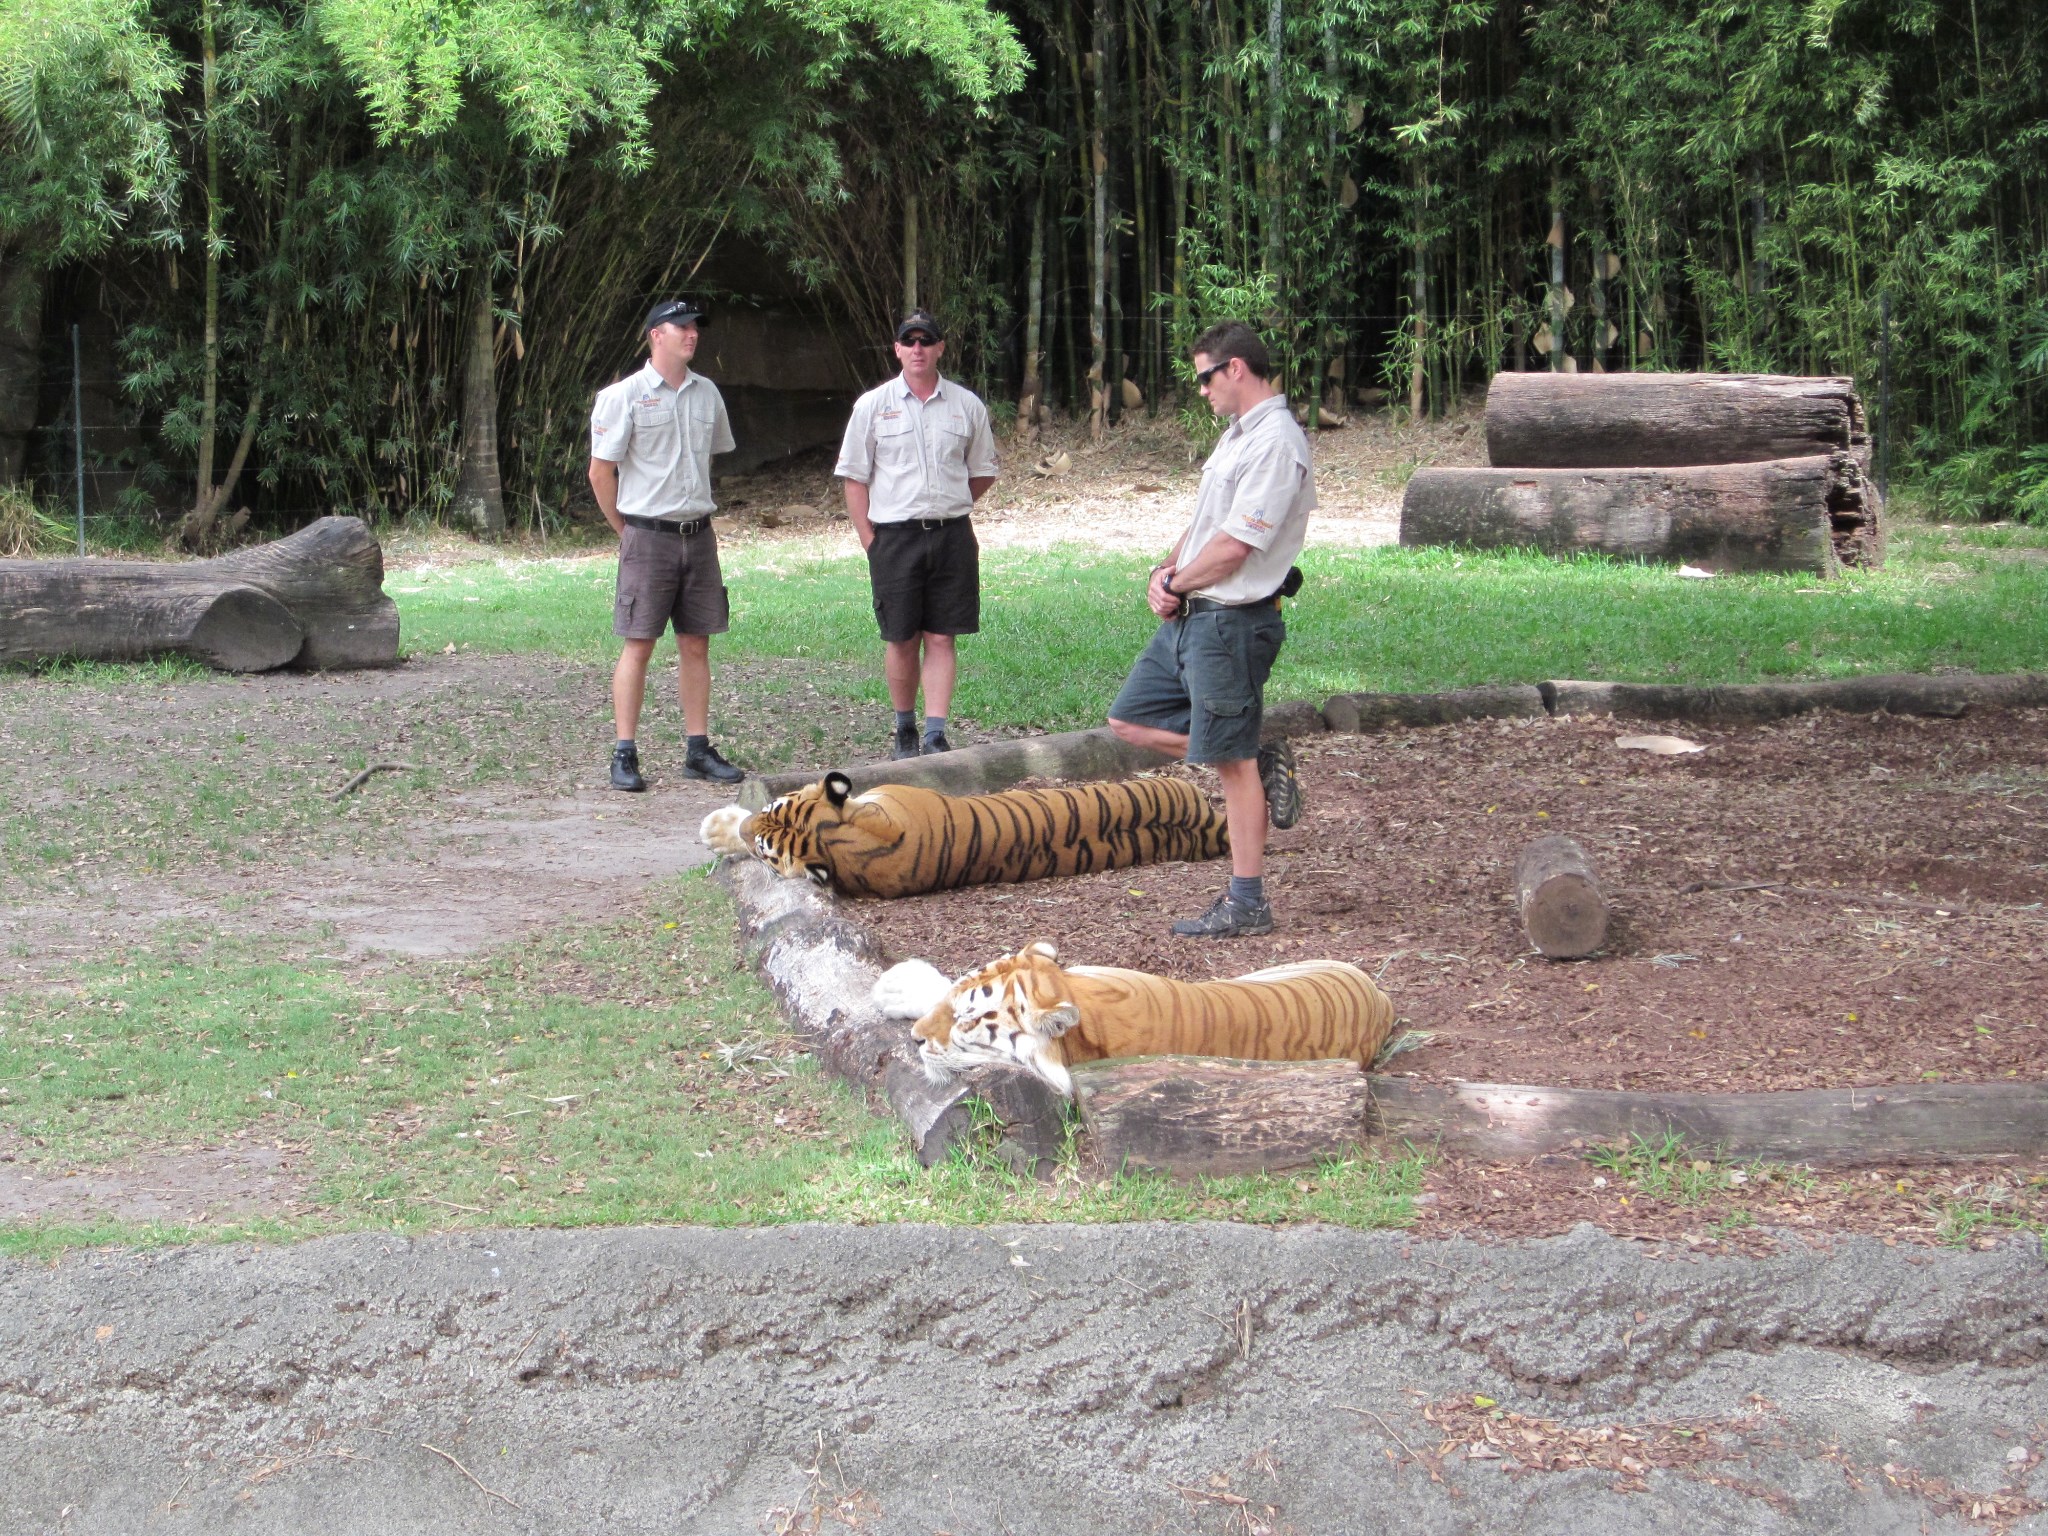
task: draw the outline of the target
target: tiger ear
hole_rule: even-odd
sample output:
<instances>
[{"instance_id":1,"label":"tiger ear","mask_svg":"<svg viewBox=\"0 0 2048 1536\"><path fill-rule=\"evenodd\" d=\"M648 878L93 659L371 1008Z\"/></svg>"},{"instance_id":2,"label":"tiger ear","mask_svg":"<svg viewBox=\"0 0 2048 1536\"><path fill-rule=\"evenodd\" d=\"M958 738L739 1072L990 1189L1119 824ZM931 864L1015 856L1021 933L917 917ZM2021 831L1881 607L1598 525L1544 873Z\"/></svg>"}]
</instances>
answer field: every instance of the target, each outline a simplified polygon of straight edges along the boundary
<instances>
[{"instance_id":1,"label":"tiger ear","mask_svg":"<svg viewBox=\"0 0 2048 1536\"><path fill-rule=\"evenodd\" d=\"M1058 1038L1079 1024L1080 1017L1077 1005L1070 1001L1063 1000L1049 1008L1040 1010L1034 1021L1034 1031L1049 1038Z\"/></svg>"},{"instance_id":2,"label":"tiger ear","mask_svg":"<svg viewBox=\"0 0 2048 1536\"><path fill-rule=\"evenodd\" d=\"M823 781L823 788L826 799L835 810L842 808L852 793L851 779L844 772L832 771L827 774Z\"/></svg>"},{"instance_id":3,"label":"tiger ear","mask_svg":"<svg viewBox=\"0 0 2048 1536\"><path fill-rule=\"evenodd\" d=\"M1029 943L1021 953L1026 956L1036 956L1051 961L1057 961L1057 948L1051 941L1040 940Z\"/></svg>"}]
</instances>

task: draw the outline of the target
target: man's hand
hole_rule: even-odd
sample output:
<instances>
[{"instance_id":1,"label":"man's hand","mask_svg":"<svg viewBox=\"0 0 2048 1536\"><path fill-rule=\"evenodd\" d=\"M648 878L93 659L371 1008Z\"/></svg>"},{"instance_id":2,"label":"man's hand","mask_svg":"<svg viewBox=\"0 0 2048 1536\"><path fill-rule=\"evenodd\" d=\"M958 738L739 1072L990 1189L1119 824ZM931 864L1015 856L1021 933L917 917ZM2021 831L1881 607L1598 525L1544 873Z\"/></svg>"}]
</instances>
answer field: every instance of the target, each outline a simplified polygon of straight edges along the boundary
<instances>
[{"instance_id":1,"label":"man's hand","mask_svg":"<svg viewBox=\"0 0 2048 1536\"><path fill-rule=\"evenodd\" d=\"M1148 584L1147 599L1149 607L1162 620L1172 619L1179 614L1182 598L1167 591L1167 585L1178 568L1168 563L1155 569Z\"/></svg>"},{"instance_id":2,"label":"man's hand","mask_svg":"<svg viewBox=\"0 0 2048 1536\"><path fill-rule=\"evenodd\" d=\"M616 534L622 534L625 525L617 507L619 473L617 464L593 456L589 461L588 480L600 512Z\"/></svg>"},{"instance_id":3,"label":"man's hand","mask_svg":"<svg viewBox=\"0 0 2048 1536\"><path fill-rule=\"evenodd\" d=\"M869 550L875 537L874 528L869 516L870 489L867 484L849 479L843 482L844 499L849 519L853 525L864 553Z\"/></svg>"}]
</instances>

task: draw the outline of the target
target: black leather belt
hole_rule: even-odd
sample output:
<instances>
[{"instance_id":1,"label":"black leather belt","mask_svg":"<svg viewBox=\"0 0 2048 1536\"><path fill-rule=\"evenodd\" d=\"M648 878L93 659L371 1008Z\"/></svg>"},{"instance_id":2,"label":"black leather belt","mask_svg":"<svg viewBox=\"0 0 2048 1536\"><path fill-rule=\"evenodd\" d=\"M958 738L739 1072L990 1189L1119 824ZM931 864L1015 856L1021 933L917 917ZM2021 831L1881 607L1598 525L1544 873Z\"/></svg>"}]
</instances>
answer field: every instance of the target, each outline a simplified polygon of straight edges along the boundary
<instances>
[{"instance_id":1,"label":"black leather belt","mask_svg":"<svg viewBox=\"0 0 2048 1536\"><path fill-rule=\"evenodd\" d=\"M1183 611L1189 614L1235 609L1271 607L1277 610L1280 606L1280 599L1276 596L1245 603L1232 604L1197 596L1182 598Z\"/></svg>"},{"instance_id":2,"label":"black leather belt","mask_svg":"<svg viewBox=\"0 0 2048 1536\"><path fill-rule=\"evenodd\" d=\"M627 525L653 532L690 537L699 533L709 526L711 519L708 515L686 522L668 521L645 517L621 514L621 520Z\"/></svg>"},{"instance_id":3,"label":"black leather belt","mask_svg":"<svg viewBox=\"0 0 2048 1536\"><path fill-rule=\"evenodd\" d=\"M923 531L931 531L965 520L969 514L937 518L922 518L900 519L875 524L876 529L889 528L916 528Z\"/></svg>"}]
</instances>

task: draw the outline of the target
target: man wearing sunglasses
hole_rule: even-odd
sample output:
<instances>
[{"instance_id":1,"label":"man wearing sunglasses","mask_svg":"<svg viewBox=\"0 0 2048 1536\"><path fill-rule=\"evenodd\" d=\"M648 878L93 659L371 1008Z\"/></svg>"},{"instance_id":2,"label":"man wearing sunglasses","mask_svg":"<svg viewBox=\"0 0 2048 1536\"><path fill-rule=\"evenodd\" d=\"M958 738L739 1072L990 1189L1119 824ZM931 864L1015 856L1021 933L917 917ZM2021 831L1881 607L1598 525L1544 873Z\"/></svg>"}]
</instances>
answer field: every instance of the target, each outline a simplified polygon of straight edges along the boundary
<instances>
[{"instance_id":1,"label":"man wearing sunglasses","mask_svg":"<svg viewBox=\"0 0 2048 1536\"><path fill-rule=\"evenodd\" d=\"M843 479L846 509L869 561L874 607L885 648L885 675L895 718L891 756L899 759L952 750L945 731L957 676L956 636L979 631L978 545L968 515L997 476L998 466L988 411L978 396L938 373L945 348L942 330L928 310L914 309L897 325L894 349L901 373L860 398L853 409L834 472ZM915 704L922 683L924 716L921 731Z\"/></svg>"},{"instance_id":2,"label":"man wearing sunglasses","mask_svg":"<svg viewBox=\"0 0 2048 1536\"><path fill-rule=\"evenodd\" d=\"M1267 348L1250 326L1230 321L1205 331L1191 349L1196 382L1216 415L1230 419L1202 472L1193 520L1169 555L1150 575L1146 601L1162 622L1111 706L1109 725L1122 740L1215 768L1223 786L1232 860L1230 886L1204 914L1172 924L1181 937L1222 938L1269 933L1274 919L1263 889L1263 860L1268 824L1284 830L1300 820L1301 800L1292 752L1284 739L1261 747L1263 688L1286 635L1279 602L1317 500L1307 439L1273 381Z\"/></svg>"},{"instance_id":3,"label":"man wearing sunglasses","mask_svg":"<svg viewBox=\"0 0 2048 1536\"><path fill-rule=\"evenodd\" d=\"M679 689L687 736L683 776L730 785L744 779L744 771L725 760L709 740L709 636L728 630L729 608L713 529L710 457L736 447L725 407L716 386L690 369L706 314L694 301L672 300L656 304L647 315L642 333L650 351L647 365L599 393L592 415L588 478L601 512L621 539L613 633L623 641L612 684L616 737L609 778L613 789L636 792L645 790L635 735L654 646L672 623L677 637Z\"/></svg>"}]
</instances>

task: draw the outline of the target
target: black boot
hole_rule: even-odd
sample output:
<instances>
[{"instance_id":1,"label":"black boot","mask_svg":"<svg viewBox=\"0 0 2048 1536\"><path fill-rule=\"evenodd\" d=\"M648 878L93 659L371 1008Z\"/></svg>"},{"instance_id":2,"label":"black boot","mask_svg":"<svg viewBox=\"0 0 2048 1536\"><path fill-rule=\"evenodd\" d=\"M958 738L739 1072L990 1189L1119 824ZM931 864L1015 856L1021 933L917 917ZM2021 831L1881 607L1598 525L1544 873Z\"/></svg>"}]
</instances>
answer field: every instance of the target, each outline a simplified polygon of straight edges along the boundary
<instances>
[{"instance_id":1,"label":"black boot","mask_svg":"<svg viewBox=\"0 0 2048 1536\"><path fill-rule=\"evenodd\" d=\"M620 742L615 747L610 766L610 786L617 790L632 792L643 792L647 787L639 768L636 745Z\"/></svg>"},{"instance_id":2,"label":"black boot","mask_svg":"<svg viewBox=\"0 0 2048 1536\"><path fill-rule=\"evenodd\" d=\"M715 747L707 741L700 745L691 745L687 751L683 771L685 777L727 784L738 783L744 779L745 772L723 758Z\"/></svg>"}]
</instances>

